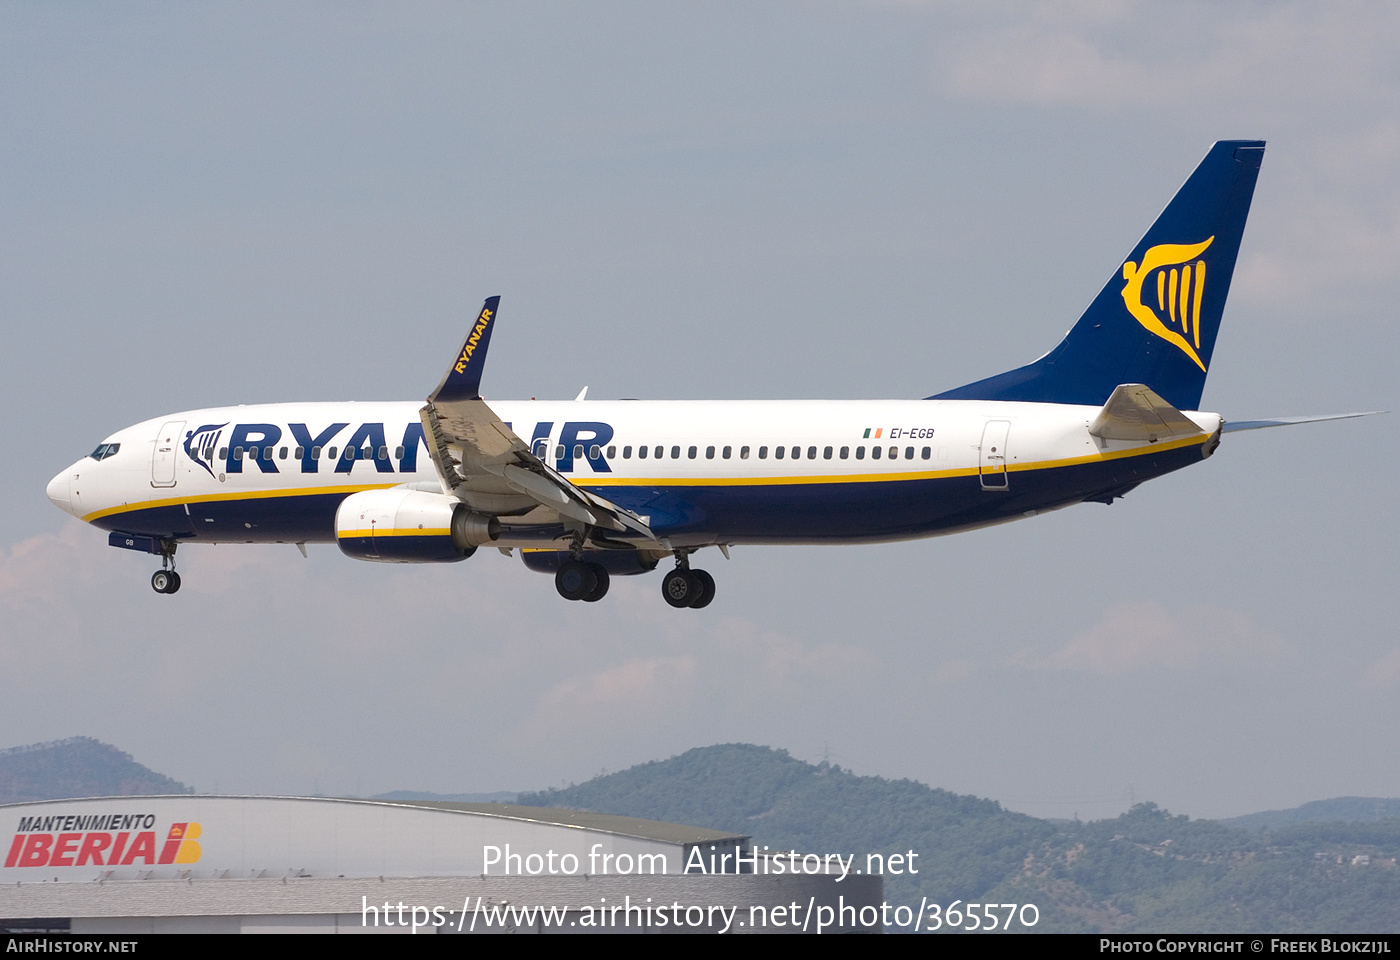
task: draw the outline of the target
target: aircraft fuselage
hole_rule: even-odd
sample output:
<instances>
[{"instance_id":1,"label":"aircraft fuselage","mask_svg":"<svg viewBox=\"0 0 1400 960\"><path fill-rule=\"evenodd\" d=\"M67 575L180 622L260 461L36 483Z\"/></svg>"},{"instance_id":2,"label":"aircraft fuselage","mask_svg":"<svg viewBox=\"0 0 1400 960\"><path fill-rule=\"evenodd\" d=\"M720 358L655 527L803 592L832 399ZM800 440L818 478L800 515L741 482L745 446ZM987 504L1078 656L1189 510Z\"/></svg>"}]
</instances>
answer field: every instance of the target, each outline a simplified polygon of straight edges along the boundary
<instances>
[{"instance_id":1,"label":"aircraft fuselage","mask_svg":"<svg viewBox=\"0 0 1400 960\"><path fill-rule=\"evenodd\" d=\"M1001 401L492 401L492 409L557 473L644 518L656 534L675 545L882 542L924 537L998 523L1110 494L1200 460L1213 450L1221 420L1215 413L1188 413L1203 433L1190 438L1152 442L1103 441L1088 432L1098 407ZM336 509L350 493L410 484L434 491L442 490L419 424L419 402L252 404L177 413L131 426L106 439L119 450L99 460L87 456L57 476L49 487L50 499L75 516L110 531L192 542L334 542ZM567 533L560 525L504 516L498 546L567 545Z\"/></svg>"}]
</instances>

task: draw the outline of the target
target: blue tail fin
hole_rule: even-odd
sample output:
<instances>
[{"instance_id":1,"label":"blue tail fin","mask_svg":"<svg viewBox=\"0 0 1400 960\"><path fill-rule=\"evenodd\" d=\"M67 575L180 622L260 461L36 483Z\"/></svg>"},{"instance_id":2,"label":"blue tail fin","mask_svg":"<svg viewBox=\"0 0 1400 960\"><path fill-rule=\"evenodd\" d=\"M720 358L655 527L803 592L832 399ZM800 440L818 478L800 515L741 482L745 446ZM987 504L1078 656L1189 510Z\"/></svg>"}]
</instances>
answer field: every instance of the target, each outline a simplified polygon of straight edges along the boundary
<instances>
[{"instance_id":1,"label":"blue tail fin","mask_svg":"<svg viewBox=\"0 0 1400 960\"><path fill-rule=\"evenodd\" d=\"M1264 141L1219 141L1211 150L1060 344L1042 358L1025 366L936 395L930 399L1005 400L1102 405L1120 383L1144 383L1180 410L1198 409L1265 146Z\"/></svg>"}]
</instances>

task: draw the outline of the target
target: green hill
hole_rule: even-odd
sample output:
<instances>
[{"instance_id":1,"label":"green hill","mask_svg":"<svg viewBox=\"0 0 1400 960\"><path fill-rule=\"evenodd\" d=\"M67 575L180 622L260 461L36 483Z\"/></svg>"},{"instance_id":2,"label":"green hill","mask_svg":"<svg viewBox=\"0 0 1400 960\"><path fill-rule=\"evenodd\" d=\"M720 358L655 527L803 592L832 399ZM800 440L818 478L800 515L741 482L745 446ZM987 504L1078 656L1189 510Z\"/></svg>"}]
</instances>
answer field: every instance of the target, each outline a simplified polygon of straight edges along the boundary
<instances>
[{"instance_id":1,"label":"green hill","mask_svg":"<svg viewBox=\"0 0 1400 960\"><path fill-rule=\"evenodd\" d=\"M993 801L955 794L911 781L859 776L833 765L803 763L778 750L740 743L698 749L568 787L519 796L521 804L565 807L685 823L749 834L760 848L848 854L917 852L918 876L886 877L886 901L916 907L924 896L937 903L1035 903L1041 914L1035 932L1323 932L1384 933L1400 929L1400 820L1296 825L1260 833L1213 821L1174 816L1150 803L1139 804L1120 817L1092 822L1043 820L1006 811Z\"/></svg>"},{"instance_id":2,"label":"green hill","mask_svg":"<svg viewBox=\"0 0 1400 960\"><path fill-rule=\"evenodd\" d=\"M1307 803L1291 809L1266 811L1231 818L1221 821L1228 825L1250 830L1273 829L1308 822L1364 822L1400 817L1400 799L1349 797L1341 797Z\"/></svg>"},{"instance_id":3,"label":"green hill","mask_svg":"<svg viewBox=\"0 0 1400 960\"><path fill-rule=\"evenodd\" d=\"M153 771L138 763L129 755L112 746L88 737L73 738L0 750L0 803L102 796L126 796L194 793L193 788Z\"/></svg>"}]
</instances>

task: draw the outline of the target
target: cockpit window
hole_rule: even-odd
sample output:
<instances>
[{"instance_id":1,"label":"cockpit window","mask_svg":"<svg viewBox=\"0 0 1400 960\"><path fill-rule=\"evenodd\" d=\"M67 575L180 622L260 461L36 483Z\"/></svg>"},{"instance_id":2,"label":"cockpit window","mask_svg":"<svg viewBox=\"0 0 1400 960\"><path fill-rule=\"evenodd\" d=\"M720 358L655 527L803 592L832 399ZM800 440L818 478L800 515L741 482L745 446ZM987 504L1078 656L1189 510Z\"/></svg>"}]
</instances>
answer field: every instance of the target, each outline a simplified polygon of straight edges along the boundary
<instances>
[{"instance_id":1,"label":"cockpit window","mask_svg":"<svg viewBox=\"0 0 1400 960\"><path fill-rule=\"evenodd\" d=\"M116 454L120 448L120 444L116 443L102 443L89 456L96 460L100 461Z\"/></svg>"}]
</instances>

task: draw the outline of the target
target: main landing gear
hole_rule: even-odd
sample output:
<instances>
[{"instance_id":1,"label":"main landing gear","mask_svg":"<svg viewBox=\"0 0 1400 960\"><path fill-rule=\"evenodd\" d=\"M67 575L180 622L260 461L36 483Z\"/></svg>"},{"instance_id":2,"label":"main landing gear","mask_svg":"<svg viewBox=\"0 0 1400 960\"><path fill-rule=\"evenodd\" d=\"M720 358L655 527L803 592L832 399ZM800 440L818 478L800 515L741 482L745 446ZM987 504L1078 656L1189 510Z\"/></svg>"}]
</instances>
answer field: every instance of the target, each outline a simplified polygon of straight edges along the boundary
<instances>
[{"instance_id":1,"label":"main landing gear","mask_svg":"<svg viewBox=\"0 0 1400 960\"><path fill-rule=\"evenodd\" d=\"M663 597L670 606L677 608L703 608L711 602L715 595L715 582L709 573L703 570L690 568L687 554L678 555L676 568L663 579L662 586Z\"/></svg>"},{"instance_id":2,"label":"main landing gear","mask_svg":"<svg viewBox=\"0 0 1400 960\"><path fill-rule=\"evenodd\" d=\"M587 602L596 602L606 594L610 585L610 576L606 568L598 564L572 559L561 564L556 574L556 589L562 597L568 600L581 600Z\"/></svg>"},{"instance_id":3,"label":"main landing gear","mask_svg":"<svg viewBox=\"0 0 1400 960\"><path fill-rule=\"evenodd\" d=\"M168 540L161 543L162 569L154 573L151 579L151 583L155 592L165 594L175 594L181 587L181 578L175 570L175 554L177 542Z\"/></svg>"}]
</instances>

